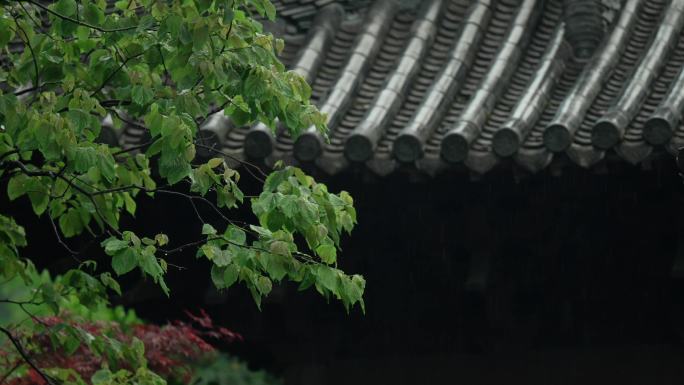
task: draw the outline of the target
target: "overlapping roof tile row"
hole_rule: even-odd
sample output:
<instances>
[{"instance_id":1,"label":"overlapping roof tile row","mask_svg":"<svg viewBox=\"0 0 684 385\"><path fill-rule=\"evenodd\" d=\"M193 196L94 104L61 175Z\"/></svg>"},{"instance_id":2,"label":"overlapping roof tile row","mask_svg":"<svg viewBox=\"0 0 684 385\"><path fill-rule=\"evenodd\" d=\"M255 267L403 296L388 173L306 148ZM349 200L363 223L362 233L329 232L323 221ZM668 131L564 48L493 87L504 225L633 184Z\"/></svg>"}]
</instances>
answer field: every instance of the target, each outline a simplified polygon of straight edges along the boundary
<instances>
[{"instance_id":1,"label":"overlapping roof tile row","mask_svg":"<svg viewBox=\"0 0 684 385\"><path fill-rule=\"evenodd\" d=\"M274 135L266 126L233 127L223 119L206 128L218 132L223 151L237 158L314 164L331 174L361 163L379 174L388 174L403 163L431 173L461 164L478 173L485 173L501 162L512 162L533 173L548 166L554 157L564 157L583 167L591 167L612 153L635 165L655 152L674 151L684 144L684 126L680 120L684 109L684 0L627 0L622 3L594 0L430 0L408 9L391 0L370 1L363 11L351 9L331 1L283 0L275 4L296 28L289 28L283 60L312 84L314 102L329 116L329 142L312 128L293 141L282 127Z\"/></svg>"}]
</instances>

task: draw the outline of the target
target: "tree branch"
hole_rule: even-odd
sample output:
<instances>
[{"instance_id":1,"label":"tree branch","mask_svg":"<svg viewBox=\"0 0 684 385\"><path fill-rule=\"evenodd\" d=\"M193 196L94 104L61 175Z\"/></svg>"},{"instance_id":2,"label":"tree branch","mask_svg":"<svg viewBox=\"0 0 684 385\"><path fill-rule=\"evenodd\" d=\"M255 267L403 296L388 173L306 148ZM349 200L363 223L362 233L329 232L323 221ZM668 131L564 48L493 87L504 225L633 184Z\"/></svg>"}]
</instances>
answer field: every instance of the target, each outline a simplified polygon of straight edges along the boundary
<instances>
[{"instance_id":1,"label":"tree branch","mask_svg":"<svg viewBox=\"0 0 684 385\"><path fill-rule=\"evenodd\" d=\"M249 167L247 167L245 167L250 175L260 182L264 183L267 176L261 169L261 168L254 164L248 161L241 159L217 149L215 147L209 146L195 142L195 146L208 150L243 164ZM251 172L250 167L253 167L263 178L258 177L258 176Z\"/></svg>"},{"instance_id":2,"label":"tree branch","mask_svg":"<svg viewBox=\"0 0 684 385\"><path fill-rule=\"evenodd\" d=\"M92 97L102 90L107 84L122 68L126 66L129 61L141 56L146 52L142 52L127 58L125 58L118 68L108 75L103 82L96 90L92 92L90 96Z\"/></svg>"},{"instance_id":3,"label":"tree branch","mask_svg":"<svg viewBox=\"0 0 684 385\"><path fill-rule=\"evenodd\" d=\"M275 254L270 251L263 248L242 244L232 241L228 239L223 236L213 236L207 238L185 244L175 248L167 250L159 249L166 255L173 254L198 245L215 240L222 240L229 244L234 246L268 253ZM299 256L303 261L308 262L315 262L312 256L305 253L299 252L298 251L293 253L293 255ZM282 256L286 256L288 255L277 254Z\"/></svg>"},{"instance_id":4,"label":"tree branch","mask_svg":"<svg viewBox=\"0 0 684 385\"><path fill-rule=\"evenodd\" d=\"M0 379L0 384L4 384L7 379L21 364L21 361L17 360L17 361L11 369L1 378Z\"/></svg>"},{"instance_id":5,"label":"tree branch","mask_svg":"<svg viewBox=\"0 0 684 385\"><path fill-rule=\"evenodd\" d=\"M61 179L74 189L88 198L93 205L96 212L104 224L105 224L118 235L121 235L121 232L108 222L100 210L96 202L92 193L77 185L74 181L75 180L81 181L75 176L70 180L61 173L56 173L52 171L34 170L30 170L20 161L9 160L0 163L11 167L18 168L23 173L28 176L46 176L53 179Z\"/></svg>"},{"instance_id":6,"label":"tree branch","mask_svg":"<svg viewBox=\"0 0 684 385\"><path fill-rule=\"evenodd\" d=\"M17 149L6 152L2 154L0 154L0 161L1 161L5 158L9 156L14 154L18 154L19 152L20 151L16 150Z\"/></svg>"},{"instance_id":7,"label":"tree branch","mask_svg":"<svg viewBox=\"0 0 684 385\"><path fill-rule=\"evenodd\" d=\"M27 93L40 90L49 85L56 84L61 84L61 82L46 82L38 86L31 87L18 91L14 92L15 97L16 96L20 96L26 93Z\"/></svg>"},{"instance_id":8,"label":"tree branch","mask_svg":"<svg viewBox=\"0 0 684 385\"><path fill-rule=\"evenodd\" d=\"M127 153L141 149L142 149L152 144L156 140L150 140L146 142L132 147L131 147L114 152L112 155L114 157Z\"/></svg>"},{"instance_id":9,"label":"tree branch","mask_svg":"<svg viewBox=\"0 0 684 385\"><path fill-rule=\"evenodd\" d=\"M27 34L25 30L21 27L17 18L13 13L12 16L14 18L16 27L23 33L27 47L29 48L32 58L35 74L35 80L34 84L39 86L40 82L40 76L37 61L33 47Z\"/></svg>"},{"instance_id":10,"label":"tree branch","mask_svg":"<svg viewBox=\"0 0 684 385\"><path fill-rule=\"evenodd\" d=\"M169 72L166 66L164 57L159 43L158 45L157 43L156 47L159 53L161 59L161 63L164 69L165 77L166 78L165 81L171 77Z\"/></svg>"},{"instance_id":11,"label":"tree branch","mask_svg":"<svg viewBox=\"0 0 684 385\"><path fill-rule=\"evenodd\" d=\"M139 26L121 27L123 28L108 29L93 25L61 14L57 12L52 10L44 5L36 1L30 0L16 0L19 2L26 2L34 5L59 18L67 21L96 30L100 32L106 33L110 33L127 31L136 29Z\"/></svg>"},{"instance_id":12,"label":"tree branch","mask_svg":"<svg viewBox=\"0 0 684 385\"><path fill-rule=\"evenodd\" d=\"M43 303L41 302L36 302L31 300L29 301L19 301L8 299L0 299L0 303L4 303L17 305L21 306L22 305L40 305Z\"/></svg>"},{"instance_id":13,"label":"tree branch","mask_svg":"<svg viewBox=\"0 0 684 385\"><path fill-rule=\"evenodd\" d=\"M49 215L47 215L49 219L56 237L59 244L64 247L69 254L78 262L80 263L82 262L77 256L79 253L71 249L61 237L58 230L56 225L52 216L48 214Z\"/></svg>"},{"instance_id":14,"label":"tree branch","mask_svg":"<svg viewBox=\"0 0 684 385\"><path fill-rule=\"evenodd\" d=\"M116 109L111 108L107 108L107 111L113 112L115 116L120 120L129 125L140 129L144 130L148 129L146 127L136 122L129 119L124 118Z\"/></svg>"},{"instance_id":15,"label":"tree branch","mask_svg":"<svg viewBox=\"0 0 684 385\"><path fill-rule=\"evenodd\" d=\"M37 372L44 381L48 384L59 384L56 380L45 373L30 359L27 353L19 342L8 329L0 326L0 332L4 333L13 344L19 354L22 358L33 370Z\"/></svg>"},{"instance_id":16,"label":"tree branch","mask_svg":"<svg viewBox=\"0 0 684 385\"><path fill-rule=\"evenodd\" d=\"M100 101L100 105L105 108L111 107L122 106L126 106L131 104L131 101L127 100L119 100L113 99L115 100L106 100Z\"/></svg>"}]
</instances>

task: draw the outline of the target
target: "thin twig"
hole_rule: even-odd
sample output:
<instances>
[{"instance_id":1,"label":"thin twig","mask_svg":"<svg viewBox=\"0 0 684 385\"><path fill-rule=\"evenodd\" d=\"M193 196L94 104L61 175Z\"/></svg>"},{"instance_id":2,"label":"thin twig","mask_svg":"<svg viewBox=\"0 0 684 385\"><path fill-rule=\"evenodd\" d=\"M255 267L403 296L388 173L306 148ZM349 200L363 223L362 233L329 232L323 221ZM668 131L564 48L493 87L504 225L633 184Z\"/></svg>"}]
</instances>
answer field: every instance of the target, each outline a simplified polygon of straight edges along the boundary
<instances>
[{"instance_id":1,"label":"thin twig","mask_svg":"<svg viewBox=\"0 0 684 385\"><path fill-rule=\"evenodd\" d=\"M21 344L19 342L8 329L0 326L0 332L4 333L13 344L18 352L22 358L33 370L37 372L40 377L48 384L55 384L60 383L45 373L31 360Z\"/></svg>"},{"instance_id":2,"label":"thin twig","mask_svg":"<svg viewBox=\"0 0 684 385\"><path fill-rule=\"evenodd\" d=\"M53 229L56 237L59 244L63 246L67 251L76 261L80 263L83 262L76 256L80 253L71 249L61 237L58 230L54 220L51 215L47 215L49 219Z\"/></svg>"},{"instance_id":3,"label":"thin twig","mask_svg":"<svg viewBox=\"0 0 684 385\"><path fill-rule=\"evenodd\" d=\"M136 29L139 27L137 25L128 27L117 28L113 29L108 29L97 26L84 22L72 18L54 11L40 3L32 0L16 0L22 2L27 2L36 6L57 17L64 20L96 30L100 32L107 33L121 32Z\"/></svg>"},{"instance_id":4,"label":"thin twig","mask_svg":"<svg viewBox=\"0 0 684 385\"><path fill-rule=\"evenodd\" d=\"M194 211L201 223L206 223L206 222L203 218L194 202L194 201L191 196L188 196L188 199L193 208Z\"/></svg>"},{"instance_id":5,"label":"thin twig","mask_svg":"<svg viewBox=\"0 0 684 385\"><path fill-rule=\"evenodd\" d=\"M16 27L24 34L26 44L30 51L32 58L35 74L35 80L34 84L40 84L40 75L38 67L37 61L33 47L27 34L25 30L21 26L16 16L13 13L12 16L14 18Z\"/></svg>"},{"instance_id":6,"label":"thin twig","mask_svg":"<svg viewBox=\"0 0 684 385\"><path fill-rule=\"evenodd\" d=\"M124 149L122 149L116 152L112 153L112 157L116 157L125 153L127 153L142 149L152 144L155 140L153 139L141 144L131 147Z\"/></svg>"},{"instance_id":7,"label":"thin twig","mask_svg":"<svg viewBox=\"0 0 684 385\"><path fill-rule=\"evenodd\" d=\"M141 56L145 53L141 52L128 58L125 58L118 68L108 75L99 87L93 92L92 92L90 96L92 97L102 90L113 77L115 75L124 67L126 66L129 61Z\"/></svg>"},{"instance_id":8,"label":"thin twig","mask_svg":"<svg viewBox=\"0 0 684 385\"><path fill-rule=\"evenodd\" d=\"M0 161L1 161L5 158L9 156L14 154L18 154L19 152L19 150L14 149L16 150L11 150L2 154L0 154Z\"/></svg>"},{"instance_id":9,"label":"thin twig","mask_svg":"<svg viewBox=\"0 0 684 385\"><path fill-rule=\"evenodd\" d=\"M160 56L162 65L163 66L166 77L169 78L170 76L170 75L166 66L165 61L161 48L160 44L157 44L156 46Z\"/></svg>"},{"instance_id":10,"label":"thin twig","mask_svg":"<svg viewBox=\"0 0 684 385\"><path fill-rule=\"evenodd\" d=\"M29 301L19 301L8 299L0 299L0 303L4 303L18 305L40 305L44 303L42 302L36 302L31 300Z\"/></svg>"},{"instance_id":11,"label":"thin twig","mask_svg":"<svg viewBox=\"0 0 684 385\"><path fill-rule=\"evenodd\" d=\"M17 360L17 361L11 369L1 378L0 379L0 384L4 384L5 382L14 371L21 365L21 361Z\"/></svg>"},{"instance_id":12,"label":"thin twig","mask_svg":"<svg viewBox=\"0 0 684 385\"><path fill-rule=\"evenodd\" d=\"M104 100L99 102L102 107L108 108L106 107L126 106L132 104L132 102L128 100Z\"/></svg>"},{"instance_id":13,"label":"thin twig","mask_svg":"<svg viewBox=\"0 0 684 385\"><path fill-rule=\"evenodd\" d=\"M250 172L249 167L245 167L250 175L259 181L263 183L268 176L262 171L260 167L250 162L236 157L230 154L224 152L213 147L197 143L195 143L195 146L211 151L215 153L231 159L241 163L247 166L254 168L263 178L259 178L259 177Z\"/></svg>"},{"instance_id":14,"label":"thin twig","mask_svg":"<svg viewBox=\"0 0 684 385\"><path fill-rule=\"evenodd\" d=\"M197 126L200 127L209 119L209 117L216 113L217 113L225 108L228 104L232 104L232 100L228 99L228 100L219 106L217 106L209 110L205 116L201 119L197 121L196 122Z\"/></svg>"},{"instance_id":15,"label":"thin twig","mask_svg":"<svg viewBox=\"0 0 684 385\"><path fill-rule=\"evenodd\" d=\"M37 91L42 89L48 85L56 84L60 84L62 82L46 82L42 84L41 85L28 88L18 91L14 92L15 97L16 96L20 96L26 93Z\"/></svg>"},{"instance_id":16,"label":"thin twig","mask_svg":"<svg viewBox=\"0 0 684 385\"><path fill-rule=\"evenodd\" d=\"M185 244L172 249L166 250L160 250L166 255L173 254L184 250L190 247L192 247L208 242L216 240L221 240L229 244L246 249L254 250L268 253L273 254L272 252L268 250L263 248L250 245L242 244L230 240L223 236L217 236L212 236L196 241ZM296 251L291 254L301 257L300 258L304 261L308 263L315 262L315 259L311 256L305 253ZM276 254L283 256L289 256L282 254Z\"/></svg>"},{"instance_id":17,"label":"thin twig","mask_svg":"<svg viewBox=\"0 0 684 385\"><path fill-rule=\"evenodd\" d=\"M19 4L22 9L27 16L36 26L41 32L43 34L49 38L53 41L57 40L54 38L46 31L41 22L40 22L33 17L24 6L22 2L19 2Z\"/></svg>"},{"instance_id":18,"label":"thin twig","mask_svg":"<svg viewBox=\"0 0 684 385\"><path fill-rule=\"evenodd\" d=\"M96 212L102 221L115 233L120 236L122 235L120 231L107 221L105 217L101 212L99 207L92 193L79 186L75 183L73 183L74 179L85 184L84 182L75 177L71 180L60 173L56 173L52 171L44 171L30 170L21 162L12 160L1 162L6 165L5 168L13 166L28 176L45 176L54 179L61 179L76 190L88 198L93 205Z\"/></svg>"}]
</instances>

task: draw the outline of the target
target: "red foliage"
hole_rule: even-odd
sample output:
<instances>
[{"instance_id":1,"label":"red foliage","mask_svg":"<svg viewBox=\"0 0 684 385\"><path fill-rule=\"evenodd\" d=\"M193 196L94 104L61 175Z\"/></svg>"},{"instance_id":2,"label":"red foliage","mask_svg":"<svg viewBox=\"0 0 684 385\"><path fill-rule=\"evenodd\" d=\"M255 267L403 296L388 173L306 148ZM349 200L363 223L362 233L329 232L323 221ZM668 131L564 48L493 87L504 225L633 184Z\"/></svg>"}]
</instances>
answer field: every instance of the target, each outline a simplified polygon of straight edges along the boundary
<instances>
[{"instance_id":1,"label":"red foliage","mask_svg":"<svg viewBox=\"0 0 684 385\"><path fill-rule=\"evenodd\" d=\"M240 335L222 327L215 326L207 313L201 310L199 316L186 312L190 319L201 328L197 328L190 323L178 321L162 326L145 324L134 326L128 330L123 330L116 322L75 322L64 317L45 317L38 321L49 327L65 324L75 327L97 336L107 335L124 344L130 344L135 337L142 341L145 347L145 356L149 368L162 377L184 383L188 383L192 375L192 364L211 358L216 351L206 340L207 338L218 339L230 342L243 339ZM83 344L70 356L61 350L54 350L48 334L28 336L28 340L40 348L30 353L33 361L39 368L51 368L56 367L73 369L87 382L95 372L100 369L105 358L96 354ZM9 385L46 385L41 376L32 369L25 377L13 380ZM126 368L126 362L119 362L120 367Z\"/></svg>"}]
</instances>

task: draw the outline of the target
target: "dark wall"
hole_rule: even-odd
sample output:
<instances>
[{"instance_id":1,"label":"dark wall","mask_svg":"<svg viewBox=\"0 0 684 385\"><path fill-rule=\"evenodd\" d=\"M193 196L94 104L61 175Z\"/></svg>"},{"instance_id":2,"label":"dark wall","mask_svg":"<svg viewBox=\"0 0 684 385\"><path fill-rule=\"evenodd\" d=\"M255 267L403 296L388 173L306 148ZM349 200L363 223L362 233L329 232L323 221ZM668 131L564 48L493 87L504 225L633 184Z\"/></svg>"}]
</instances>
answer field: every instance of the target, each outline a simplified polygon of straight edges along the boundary
<instances>
[{"instance_id":1,"label":"dark wall","mask_svg":"<svg viewBox=\"0 0 684 385\"><path fill-rule=\"evenodd\" d=\"M174 300L165 300L152 285L130 278L128 295L116 301L135 307L142 316L158 321L181 317L183 309L205 308L222 323L243 334L247 342L226 347L259 366L285 376L288 385L387 384L435 385L446 384L676 384L684 380L684 351L681 340L684 323L684 284L673 271L684 228L679 224L684 208L684 187L671 159L656 162L647 170L622 164L603 165L603 174L567 166L559 177L547 172L527 176L505 166L474 181L465 173L456 171L432 178L401 171L382 179L358 168L334 177L316 176L333 190L346 189L355 197L360 222L352 237L343 241L342 268L365 275L368 282L365 316L357 308L348 315L338 302L327 303L314 292L298 292L290 286L277 288L258 312L246 291L238 287L222 295L211 290L206 265L191 252L174 257L171 261L188 269L169 273ZM136 221L130 224L149 234L162 222L173 241L198 239L194 211L174 199L162 197L162 206L142 205Z\"/></svg>"}]
</instances>

